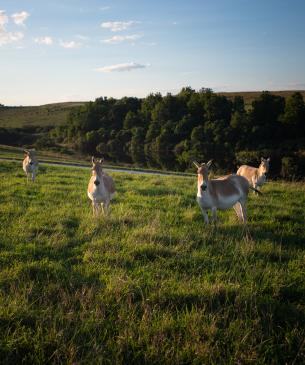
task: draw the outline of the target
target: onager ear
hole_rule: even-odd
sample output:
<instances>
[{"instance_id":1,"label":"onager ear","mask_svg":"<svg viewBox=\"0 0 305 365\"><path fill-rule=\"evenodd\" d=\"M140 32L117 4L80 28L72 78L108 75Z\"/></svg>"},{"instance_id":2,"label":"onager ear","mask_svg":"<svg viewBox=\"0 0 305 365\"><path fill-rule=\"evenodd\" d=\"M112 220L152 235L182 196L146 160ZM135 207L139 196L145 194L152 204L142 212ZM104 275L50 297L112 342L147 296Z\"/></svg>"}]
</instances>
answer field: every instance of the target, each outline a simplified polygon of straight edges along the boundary
<instances>
[{"instance_id":1,"label":"onager ear","mask_svg":"<svg viewBox=\"0 0 305 365\"><path fill-rule=\"evenodd\" d=\"M211 160L207 162L206 166L207 166L209 169L211 165L213 161L213 160Z\"/></svg>"},{"instance_id":2,"label":"onager ear","mask_svg":"<svg viewBox=\"0 0 305 365\"><path fill-rule=\"evenodd\" d=\"M93 155L91 160L92 164L95 164L95 159Z\"/></svg>"},{"instance_id":3,"label":"onager ear","mask_svg":"<svg viewBox=\"0 0 305 365\"><path fill-rule=\"evenodd\" d=\"M193 163L196 167L197 169L201 167L200 166L198 163L199 162L193 161Z\"/></svg>"},{"instance_id":4,"label":"onager ear","mask_svg":"<svg viewBox=\"0 0 305 365\"><path fill-rule=\"evenodd\" d=\"M24 150L24 153L27 155L29 155L29 151L28 150Z\"/></svg>"},{"instance_id":5,"label":"onager ear","mask_svg":"<svg viewBox=\"0 0 305 365\"><path fill-rule=\"evenodd\" d=\"M261 162L265 161L264 160L263 156L262 158L261 156Z\"/></svg>"},{"instance_id":6,"label":"onager ear","mask_svg":"<svg viewBox=\"0 0 305 365\"><path fill-rule=\"evenodd\" d=\"M102 164L104 162L104 158L102 158L97 161Z\"/></svg>"},{"instance_id":7,"label":"onager ear","mask_svg":"<svg viewBox=\"0 0 305 365\"><path fill-rule=\"evenodd\" d=\"M270 157L269 158L268 156L267 161L270 162Z\"/></svg>"}]
</instances>

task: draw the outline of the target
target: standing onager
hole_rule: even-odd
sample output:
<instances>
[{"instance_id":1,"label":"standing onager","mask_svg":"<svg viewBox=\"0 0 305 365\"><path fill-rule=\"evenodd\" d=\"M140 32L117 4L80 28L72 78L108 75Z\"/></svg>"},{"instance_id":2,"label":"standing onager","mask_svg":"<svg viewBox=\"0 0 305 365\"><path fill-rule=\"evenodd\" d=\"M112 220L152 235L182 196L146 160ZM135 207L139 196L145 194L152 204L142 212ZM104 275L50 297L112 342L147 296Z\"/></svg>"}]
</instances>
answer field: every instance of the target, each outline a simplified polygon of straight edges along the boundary
<instances>
[{"instance_id":1,"label":"standing onager","mask_svg":"<svg viewBox=\"0 0 305 365\"><path fill-rule=\"evenodd\" d=\"M270 164L270 158L265 159L261 157L261 163L259 167L257 168L245 165L240 166L237 172L237 175L244 176L249 182L250 186L251 186L259 191L261 187L266 181L266 174L268 173Z\"/></svg>"},{"instance_id":2,"label":"standing onager","mask_svg":"<svg viewBox=\"0 0 305 365\"><path fill-rule=\"evenodd\" d=\"M92 156L92 175L89 182L87 192L88 196L92 201L93 210L93 214L98 214L100 206L102 207L104 214L108 212L109 205L112 198L115 192L115 187L113 179L102 170L103 159L96 160Z\"/></svg>"},{"instance_id":3,"label":"standing onager","mask_svg":"<svg viewBox=\"0 0 305 365\"><path fill-rule=\"evenodd\" d=\"M25 171L27 178L27 182L29 181L30 173L32 176L31 178L33 182L34 182L38 167L38 162L36 154L36 152L33 148L33 150L24 150L25 156L24 155L23 166L23 170Z\"/></svg>"},{"instance_id":4,"label":"standing onager","mask_svg":"<svg viewBox=\"0 0 305 365\"><path fill-rule=\"evenodd\" d=\"M198 181L197 201L203 213L205 223L209 223L208 215L207 213L208 209L212 209L212 217L215 222L217 219L217 209L225 210L233 207L239 219L244 223L246 222L246 202L249 189L249 183L244 177L235 175L230 175L220 179L214 179L210 180L208 177L209 173L209 168L212 162L212 160L207 163L200 164L194 161L193 164L197 167Z\"/></svg>"}]
</instances>

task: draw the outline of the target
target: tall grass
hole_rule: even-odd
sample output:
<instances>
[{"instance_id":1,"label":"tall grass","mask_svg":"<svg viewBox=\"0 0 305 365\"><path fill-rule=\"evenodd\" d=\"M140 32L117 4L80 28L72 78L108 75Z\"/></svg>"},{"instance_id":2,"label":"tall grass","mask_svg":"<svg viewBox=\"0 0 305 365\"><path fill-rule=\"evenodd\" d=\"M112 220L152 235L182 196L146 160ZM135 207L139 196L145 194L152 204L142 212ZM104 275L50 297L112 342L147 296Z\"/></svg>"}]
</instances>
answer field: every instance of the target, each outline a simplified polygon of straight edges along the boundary
<instances>
[{"instance_id":1,"label":"tall grass","mask_svg":"<svg viewBox=\"0 0 305 365\"><path fill-rule=\"evenodd\" d=\"M90 171L70 168L44 167L37 177L35 184L27 184L20 165L1 161L0 166L0 360L4 364L24 363L29 364L65 363L90 364L249 364L304 364L305 310L305 279L304 220L305 186L299 183L272 182L264 186L264 195L260 198L250 194L248 209L249 222L247 230L238 224L233 210L220 214L220 223L216 226L205 226L195 199L196 191L196 178L134 175L113 173L117 188L117 194L109 216L93 219L89 201L85 194Z\"/></svg>"}]
</instances>

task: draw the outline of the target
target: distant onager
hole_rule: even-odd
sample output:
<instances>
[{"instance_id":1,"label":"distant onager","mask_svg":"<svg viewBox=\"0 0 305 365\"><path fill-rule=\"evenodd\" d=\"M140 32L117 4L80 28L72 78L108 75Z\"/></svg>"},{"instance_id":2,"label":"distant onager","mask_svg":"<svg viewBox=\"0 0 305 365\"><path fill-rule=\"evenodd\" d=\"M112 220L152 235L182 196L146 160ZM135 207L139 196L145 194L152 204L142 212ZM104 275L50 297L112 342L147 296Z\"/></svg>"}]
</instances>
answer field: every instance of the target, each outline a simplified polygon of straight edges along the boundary
<instances>
[{"instance_id":1,"label":"distant onager","mask_svg":"<svg viewBox=\"0 0 305 365\"><path fill-rule=\"evenodd\" d=\"M244 223L246 222L246 203L249 190L249 183L244 177L236 175L229 175L219 179L209 179L209 170L212 160L207 163L200 164L194 160L193 164L197 167L198 180L197 187L197 201L201 209L205 223L209 223L208 210L211 209L213 222L217 220L217 209L224 210L233 207L239 220Z\"/></svg>"},{"instance_id":2,"label":"distant onager","mask_svg":"<svg viewBox=\"0 0 305 365\"><path fill-rule=\"evenodd\" d=\"M29 178L31 174L31 179L34 183L38 168L38 162L36 154L36 152L33 148L32 150L24 150L25 156L24 155L23 166L23 170L25 171L27 178L27 183L29 180Z\"/></svg>"},{"instance_id":3,"label":"distant onager","mask_svg":"<svg viewBox=\"0 0 305 365\"><path fill-rule=\"evenodd\" d=\"M261 163L259 167L257 168L246 165L244 165L240 166L236 174L244 177L249 181L250 186L251 186L257 190L260 190L261 186L266 182L266 174L268 173L270 164L270 158L265 159L261 157Z\"/></svg>"},{"instance_id":4,"label":"distant onager","mask_svg":"<svg viewBox=\"0 0 305 365\"><path fill-rule=\"evenodd\" d=\"M97 216L101 207L105 215L108 211L110 202L115 192L115 186L112 177L105 173L102 168L103 159L96 159L92 156L92 175L89 182L87 191L88 197L92 200L93 214Z\"/></svg>"}]
</instances>

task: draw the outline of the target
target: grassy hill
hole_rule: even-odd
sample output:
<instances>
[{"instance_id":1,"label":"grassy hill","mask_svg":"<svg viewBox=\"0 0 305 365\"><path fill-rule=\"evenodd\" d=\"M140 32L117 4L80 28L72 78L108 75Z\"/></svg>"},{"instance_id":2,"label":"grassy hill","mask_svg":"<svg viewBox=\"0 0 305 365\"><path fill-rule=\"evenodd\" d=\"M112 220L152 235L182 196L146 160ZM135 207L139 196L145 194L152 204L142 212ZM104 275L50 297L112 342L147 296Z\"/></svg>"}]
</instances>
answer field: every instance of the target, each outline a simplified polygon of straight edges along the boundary
<instances>
[{"instance_id":1,"label":"grassy hill","mask_svg":"<svg viewBox=\"0 0 305 365\"><path fill-rule=\"evenodd\" d=\"M0 108L0 127L11 128L19 128L37 126L53 126L65 123L66 121L67 115L72 108L84 104L84 102L67 102L63 103L48 104L39 106L28 106L10 107Z\"/></svg>"},{"instance_id":2,"label":"grassy hill","mask_svg":"<svg viewBox=\"0 0 305 365\"><path fill-rule=\"evenodd\" d=\"M85 104L85 102L66 102L64 103L59 103L36 106L30 106L10 107L0 108L0 127L13 128L35 126L53 126L65 123L67 115L73 107ZM218 94L224 95L230 99L232 99L238 95L243 96L247 108L250 106L252 101L259 96L261 92L257 91L258 92L219 92ZM270 91L276 95L280 95L286 98L293 94L295 91ZM300 91L305 99L305 90Z\"/></svg>"},{"instance_id":3,"label":"grassy hill","mask_svg":"<svg viewBox=\"0 0 305 365\"><path fill-rule=\"evenodd\" d=\"M219 226L205 226L195 199L196 191L196 178L134 175L123 173L112 173L117 187L117 194L109 216L93 219L86 191L90 170L62 167L42 167L34 184L28 184L19 163L0 162L0 237L0 356L2 364L68 364L248 364L303 364L305 360L304 344L305 332L305 277L304 220L305 184L274 182L266 184L262 198L250 194L248 205L248 231L237 223L233 210L221 213Z\"/></svg>"},{"instance_id":4,"label":"grassy hill","mask_svg":"<svg viewBox=\"0 0 305 365\"><path fill-rule=\"evenodd\" d=\"M250 107L251 104L254 99L258 98L261 93L261 91L253 91L255 92L249 91L251 92L220 92L217 94L223 95L230 99L231 100L236 96L241 96L244 98L245 104L246 107ZM305 90L289 90L285 91L270 91L270 93L287 98L297 91L299 91L303 96L304 101L305 99Z\"/></svg>"}]
</instances>

